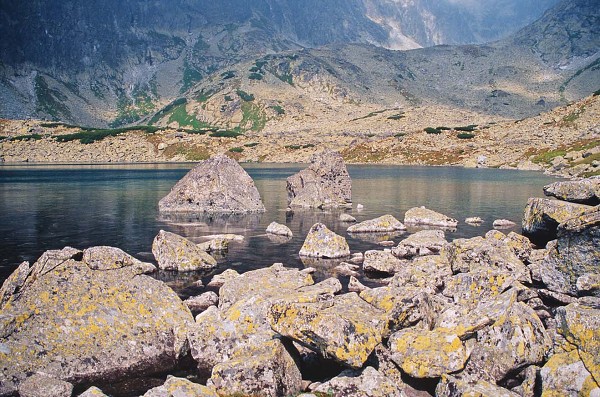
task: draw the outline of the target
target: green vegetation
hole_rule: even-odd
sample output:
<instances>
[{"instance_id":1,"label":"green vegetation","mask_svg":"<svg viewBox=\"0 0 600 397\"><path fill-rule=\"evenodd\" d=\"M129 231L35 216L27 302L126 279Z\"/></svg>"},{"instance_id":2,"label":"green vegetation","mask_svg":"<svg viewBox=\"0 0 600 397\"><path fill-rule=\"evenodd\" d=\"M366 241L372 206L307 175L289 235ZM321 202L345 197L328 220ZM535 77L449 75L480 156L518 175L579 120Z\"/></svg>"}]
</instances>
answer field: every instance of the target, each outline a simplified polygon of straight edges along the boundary
<instances>
[{"instance_id":1,"label":"green vegetation","mask_svg":"<svg viewBox=\"0 0 600 397\"><path fill-rule=\"evenodd\" d=\"M187 59L184 63L184 70L182 82L182 86L179 92L183 93L187 91L197 83L203 79L203 75L198 70L188 63Z\"/></svg>"},{"instance_id":2,"label":"green vegetation","mask_svg":"<svg viewBox=\"0 0 600 397\"><path fill-rule=\"evenodd\" d=\"M284 148L292 150L295 150L309 148L315 147L315 144L305 144L303 145L288 145L284 146Z\"/></svg>"},{"instance_id":3,"label":"green vegetation","mask_svg":"<svg viewBox=\"0 0 600 397\"><path fill-rule=\"evenodd\" d=\"M392 115L387 118L388 119L393 120L397 120L401 119L405 117L404 113L398 113L393 115Z\"/></svg>"},{"instance_id":4,"label":"green vegetation","mask_svg":"<svg viewBox=\"0 0 600 397\"><path fill-rule=\"evenodd\" d=\"M46 81L41 75L36 75L34 82L34 88L37 101L37 111L45 113L51 116L53 120L59 120L61 115L66 118L71 118L71 114L68 108L63 102L68 99L65 95L58 91L50 88L49 87Z\"/></svg>"},{"instance_id":5,"label":"green vegetation","mask_svg":"<svg viewBox=\"0 0 600 397\"><path fill-rule=\"evenodd\" d=\"M580 116L582 114L585 112L585 107L581 107L581 108L576 109L567 115L563 117L562 121L566 124L574 124L574 123Z\"/></svg>"},{"instance_id":6,"label":"green vegetation","mask_svg":"<svg viewBox=\"0 0 600 397\"><path fill-rule=\"evenodd\" d=\"M211 137L219 137L232 138L236 138L241 135L243 135L242 133L236 130L218 130L220 131L215 131L210 134Z\"/></svg>"},{"instance_id":7,"label":"green vegetation","mask_svg":"<svg viewBox=\"0 0 600 397\"><path fill-rule=\"evenodd\" d=\"M252 73L249 75L249 79L254 80L261 80L263 79L263 75L259 73Z\"/></svg>"},{"instance_id":8,"label":"green vegetation","mask_svg":"<svg viewBox=\"0 0 600 397\"><path fill-rule=\"evenodd\" d=\"M368 118L373 117L384 112L388 110L389 109L382 109L384 110L374 111L376 112L371 112L368 114L364 116L359 117L351 120L349 121L355 121Z\"/></svg>"},{"instance_id":9,"label":"green vegetation","mask_svg":"<svg viewBox=\"0 0 600 397\"><path fill-rule=\"evenodd\" d=\"M261 131L266 124L267 118L263 110L258 105L248 102L243 102L241 105L241 109L243 114L242 119L240 123L239 128L245 130Z\"/></svg>"},{"instance_id":10,"label":"green vegetation","mask_svg":"<svg viewBox=\"0 0 600 397\"><path fill-rule=\"evenodd\" d=\"M69 124L61 122L50 122L46 123L41 123L40 126L42 127L49 128L53 128L61 126L67 128L81 128L80 126Z\"/></svg>"},{"instance_id":11,"label":"green vegetation","mask_svg":"<svg viewBox=\"0 0 600 397\"><path fill-rule=\"evenodd\" d=\"M262 68L269 62L266 60L257 60L255 63L256 68L258 68L258 70L262 70Z\"/></svg>"},{"instance_id":12,"label":"green vegetation","mask_svg":"<svg viewBox=\"0 0 600 397\"><path fill-rule=\"evenodd\" d=\"M166 115L170 112L176 107L180 105L184 105L188 102L186 98L178 98L167 105L162 109L158 112L150 119L149 124L152 125L159 121L162 117Z\"/></svg>"},{"instance_id":13,"label":"green vegetation","mask_svg":"<svg viewBox=\"0 0 600 397\"><path fill-rule=\"evenodd\" d=\"M401 133L397 133L393 136L397 138L401 138L407 135L405 134L407 133L400 132Z\"/></svg>"},{"instance_id":14,"label":"green vegetation","mask_svg":"<svg viewBox=\"0 0 600 397\"><path fill-rule=\"evenodd\" d=\"M442 131L436 128L430 127L428 127L423 130L428 134L441 134Z\"/></svg>"},{"instance_id":15,"label":"green vegetation","mask_svg":"<svg viewBox=\"0 0 600 397\"><path fill-rule=\"evenodd\" d=\"M442 131L447 131L452 129L449 127L444 126L440 126L435 128Z\"/></svg>"},{"instance_id":16,"label":"green vegetation","mask_svg":"<svg viewBox=\"0 0 600 397\"><path fill-rule=\"evenodd\" d=\"M272 105L274 106L270 106L278 115L282 115L285 114L285 110L279 105Z\"/></svg>"},{"instance_id":17,"label":"green vegetation","mask_svg":"<svg viewBox=\"0 0 600 397\"><path fill-rule=\"evenodd\" d=\"M593 93L593 96L596 96L600 95L600 89L596 91Z\"/></svg>"},{"instance_id":18,"label":"green vegetation","mask_svg":"<svg viewBox=\"0 0 600 397\"><path fill-rule=\"evenodd\" d=\"M205 102L209 100L214 94L214 91L210 90L206 91L203 89L196 95L195 99L199 102Z\"/></svg>"},{"instance_id":19,"label":"green vegetation","mask_svg":"<svg viewBox=\"0 0 600 397\"><path fill-rule=\"evenodd\" d=\"M229 152L236 153L242 153L244 150L244 148L240 147L234 147L229 149Z\"/></svg>"},{"instance_id":20,"label":"green vegetation","mask_svg":"<svg viewBox=\"0 0 600 397\"><path fill-rule=\"evenodd\" d=\"M457 131L470 132L476 131L475 130L477 129L477 125L467 125L469 126L457 127L453 128Z\"/></svg>"},{"instance_id":21,"label":"green vegetation","mask_svg":"<svg viewBox=\"0 0 600 397\"><path fill-rule=\"evenodd\" d=\"M130 124L135 122L144 116L150 114L155 108L153 97L157 97L155 83L151 82L148 86L148 90L142 89L138 87L128 94L121 90L118 96L117 103L117 108L118 116L108 125L111 127L118 127L126 124Z\"/></svg>"},{"instance_id":22,"label":"green vegetation","mask_svg":"<svg viewBox=\"0 0 600 397\"><path fill-rule=\"evenodd\" d=\"M250 102L254 100L255 98L253 94L246 93L246 92L240 89L239 88L236 92L239 97L244 101L246 102Z\"/></svg>"},{"instance_id":23,"label":"green vegetation","mask_svg":"<svg viewBox=\"0 0 600 397\"><path fill-rule=\"evenodd\" d=\"M203 146L196 145L192 146L187 146L182 143L177 143L166 148L163 153L167 157L173 157L179 155L184 157L190 161L202 161L210 158L210 154L208 150Z\"/></svg>"},{"instance_id":24,"label":"green vegetation","mask_svg":"<svg viewBox=\"0 0 600 397\"><path fill-rule=\"evenodd\" d=\"M127 127L111 129L98 129L86 127L82 127L82 130L76 133L61 135L55 135L54 139L59 142L66 142L78 140L83 144L89 144L98 141L100 141L109 136L116 136L123 133L131 131L140 131L151 134L157 132L160 128L153 126L133 126L131 127Z\"/></svg>"},{"instance_id":25,"label":"green vegetation","mask_svg":"<svg viewBox=\"0 0 600 397\"><path fill-rule=\"evenodd\" d=\"M183 103L176 106L172 109L168 122L176 122L182 127L186 126L190 127L194 130L203 130L215 128L206 122L196 119L194 115L187 114L186 105L187 104Z\"/></svg>"},{"instance_id":26,"label":"green vegetation","mask_svg":"<svg viewBox=\"0 0 600 397\"><path fill-rule=\"evenodd\" d=\"M230 79L235 77L235 72L233 71L227 71L222 73L221 72L221 76L223 80L225 80Z\"/></svg>"},{"instance_id":27,"label":"green vegetation","mask_svg":"<svg viewBox=\"0 0 600 397\"><path fill-rule=\"evenodd\" d=\"M34 134L22 135L13 137L8 140L12 141L24 141L35 140L39 140L43 137L39 134L35 133Z\"/></svg>"},{"instance_id":28,"label":"green vegetation","mask_svg":"<svg viewBox=\"0 0 600 397\"><path fill-rule=\"evenodd\" d=\"M244 144L244 146L250 148L255 147L260 144L257 142L252 142L250 143Z\"/></svg>"},{"instance_id":29,"label":"green vegetation","mask_svg":"<svg viewBox=\"0 0 600 397\"><path fill-rule=\"evenodd\" d=\"M459 133L457 136L457 138L462 139L471 139L475 137L476 136L472 133Z\"/></svg>"},{"instance_id":30,"label":"green vegetation","mask_svg":"<svg viewBox=\"0 0 600 397\"><path fill-rule=\"evenodd\" d=\"M292 74L286 73L283 74L273 73L277 78L283 82L287 83L292 86L294 86Z\"/></svg>"},{"instance_id":31,"label":"green vegetation","mask_svg":"<svg viewBox=\"0 0 600 397\"><path fill-rule=\"evenodd\" d=\"M567 85L575 78L588 69L592 71L595 71L600 69L600 57L593 62L585 67L581 69L580 69L563 83L559 88L559 92L561 93L561 99L565 100L563 94L565 90Z\"/></svg>"},{"instance_id":32,"label":"green vegetation","mask_svg":"<svg viewBox=\"0 0 600 397\"><path fill-rule=\"evenodd\" d=\"M225 94L224 99L226 102L230 102L234 100L233 99L231 96L227 95L226 96Z\"/></svg>"}]
</instances>

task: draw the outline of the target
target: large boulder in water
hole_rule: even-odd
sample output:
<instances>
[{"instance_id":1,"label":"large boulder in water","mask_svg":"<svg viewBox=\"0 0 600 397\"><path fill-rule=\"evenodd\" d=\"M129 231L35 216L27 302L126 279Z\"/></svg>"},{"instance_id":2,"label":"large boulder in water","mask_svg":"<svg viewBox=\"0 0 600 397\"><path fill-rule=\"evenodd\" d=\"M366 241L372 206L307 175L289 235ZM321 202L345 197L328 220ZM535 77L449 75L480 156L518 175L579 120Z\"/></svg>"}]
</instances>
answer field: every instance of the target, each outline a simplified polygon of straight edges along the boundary
<instances>
[{"instance_id":1,"label":"large boulder in water","mask_svg":"<svg viewBox=\"0 0 600 397\"><path fill-rule=\"evenodd\" d=\"M351 192L351 180L341 155L337 152L332 150L327 150L312 157L310 166L287 179L288 205L292 207L316 208L333 207L344 207L350 205L352 201Z\"/></svg>"},{"instance_id":2,"label":"large boulder in water","mask_svg":"<svg viewBox=\"0 0 600 397\"><path fill-rule=\"evenodd\" d=\"M316 223L311 228L308 233L303 245L299 253L300 256L322 258L338 258L350 256L350 251L349 246L345 238L328 229L323 223Z\"/></svg>"},{"instance_id":3,"label":"large boulder in water","mask_svg":"<svg viewBox=\"0 0 600 397\"><path fill-rule=\"evenodd\" d=\"M600 176L596 176L576 181L566 181L556 182L546 186L543 188L545 196L552 196L565 201L590 205L596 205L600 204Z\"/></svg>"},{"instance_id":4,"label":"large boulder in water","mask_svg":"<svg viewBox=\"0 0 600 397\"><path fill-rule=\"evenodd\" d=\"M261 212L265 211L260 195L251 178L243 168L234 160L224 155L218 155L197 165L175 184L170 193L159 201L159 212L164 213L174 212L179 213L242 213Z\"/></svg>"},{"instance_id":5,"label":"large boulder in water","mask_svg":"<svg viewBox=\"0 0 600 397\"><path fill-rule=\"evenodd\" d=\"M0 396L14 393L22 382L30 375L36 373L77 385L95 382L117 380L136 375L170 370L188 350L186 338L188 326L193 323L192 315L179 298L167 285L142 273L152 268L117 249L90 248L84 252L68 247L62 250L45 252L33 266L29 267L26 262L7 280L2 288L0 308Z\"/></svg>"}]
</instances>

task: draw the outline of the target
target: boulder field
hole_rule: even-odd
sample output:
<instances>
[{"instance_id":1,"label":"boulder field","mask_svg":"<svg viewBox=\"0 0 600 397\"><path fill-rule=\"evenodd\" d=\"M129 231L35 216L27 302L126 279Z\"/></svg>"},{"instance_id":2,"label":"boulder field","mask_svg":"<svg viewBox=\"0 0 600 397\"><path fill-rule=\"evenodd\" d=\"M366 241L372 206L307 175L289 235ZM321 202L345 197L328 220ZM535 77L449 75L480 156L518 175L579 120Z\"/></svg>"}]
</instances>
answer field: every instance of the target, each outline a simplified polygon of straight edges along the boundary
<instances>
[{"instance_id":1,"label":"boulder field","mask_svg":"<svg viewBox=\"0 0 600 397\"><path fill-rule=\"evenodd\" d=\"M184 303L170 287L146 274L156 270L154 265L139 261L116 247L66 248L45 253L32 265L24 261L0 288L0 396L55 396L104 396L100 385L148 375L165 376L164 384L149 389L144 396L402 396L597 396L600 392L600 206L578 204L570 214L539 230L543 239L556 235L543 249L522 235L492 230L479 237L447 241L443 231L424 230L408 236L394 248L351 254L343 236L333 234L322 224L313 225L303 249L308 256L347 257L343 270L354 272L346 289L347 275L315 280L313 268L297 269L278 264L241 274L229 269L215 276L207 288ZM210 263L205 248L192 247L193 243L161 232L154 243L162 248L153 250L159 265L188 272L188 263ZM171 376L182 363L192 363L191 378ZM361 267L364 274L374 274L375 283L361 284L354 276ZM392 228L398 229L400 223L391 219ZM336 248L324 256L324 247ZM435 219L428 211L423 219ZM526 208L523 224L531 212ZM455 222L444 215L444 222ZM553 211L559 204L546 207Z\"/></svg>"}]
</instances>

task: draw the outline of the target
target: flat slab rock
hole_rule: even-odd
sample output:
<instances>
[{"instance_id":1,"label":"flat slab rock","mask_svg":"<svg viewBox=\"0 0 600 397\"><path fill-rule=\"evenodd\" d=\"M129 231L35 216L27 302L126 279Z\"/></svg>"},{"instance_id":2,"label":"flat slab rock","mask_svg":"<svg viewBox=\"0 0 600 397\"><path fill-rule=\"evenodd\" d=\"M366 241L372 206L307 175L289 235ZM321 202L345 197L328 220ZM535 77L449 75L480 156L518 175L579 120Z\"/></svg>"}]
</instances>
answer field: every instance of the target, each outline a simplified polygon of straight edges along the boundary
<instances>
[{"instance_id":1,"label":"flat slab rock","mask_svg":"<svg viewBox=\"0 0 600 397\"><path fill-rule=\"evenodd\" d=\"M327 150L313 156L309 167L287 178L288 206L293 207L316 208L325 208L346 207L352 204L351 185L351 180L341 155L337 152L332 150Z\"/></svg>"},{"instance_id":2,"label":"flat slab rock","mask_svg":"<svg viewBox=\"0 0 600 397\"><path fill-rule=\"evenodd\" d=\"M417 225L425 225L449 228L455 228L458 224L458 220L447 216L438 212L422 207L414 207L405 212L404 224Z\"/></svg>"},{"instance_id":3,"label":"flat slab rock","mask_svg":"<svg viewBox=\"0 0 600 397\"><path fill-rule=\"evenodd\" d=\"M164 213L174 212L203 213L241 213L264 212L265 208L261 200L260 195L252 179L242 167L234 160L224 155L218 155L197 165L175 184L170 193L159 201L159 212Z\"/></svg>"},{"instance_id":4,"label":"flat slab rock","mask_svg":"<svg viewBox=\"0 0 600 397\"><path fill-rule=\"evenodd\" d=\"M543 190L545 195L555 197L561 200L576 203L591 205L596 205L600 204L600 175L576 181L565 181L557 182L544 186Z\"/></svg>"},{"instance_id":5,"label":"flat slab rock","mask_svg":"<svg viewBox=\"0 0 600 397\"><path fill-rule=\"evenodd\" d=\"M385 215L374 219L367 220L351 226L346 230L350 233L381 233L399 231L406 230L406 228L401 222L391 215Z\"/></svg>"}]
</instances>

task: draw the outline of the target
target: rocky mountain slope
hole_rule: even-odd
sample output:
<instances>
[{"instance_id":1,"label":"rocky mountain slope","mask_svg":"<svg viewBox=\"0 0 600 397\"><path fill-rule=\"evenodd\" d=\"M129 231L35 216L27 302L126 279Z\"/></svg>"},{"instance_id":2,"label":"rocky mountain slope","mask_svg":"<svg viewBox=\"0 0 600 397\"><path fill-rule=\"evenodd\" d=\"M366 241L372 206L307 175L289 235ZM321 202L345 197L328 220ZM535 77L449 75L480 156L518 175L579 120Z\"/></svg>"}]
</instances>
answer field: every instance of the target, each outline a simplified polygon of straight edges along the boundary
<instances>
[{"instance_id":1,"label":"rocky mountain slope","mask_svg":"<svg viewBox=\"0 0 600 397\"><path fill-rule=\"evenodd\" d=\"M506 0L483 6L474 2L441 1L369 0L296 2L285 0L264 0L249 2L234 0L219 2L180 0L168 2L119 1L109 0L97 6L69 1L34 1L16 4L4 1L0 9L0 60L0 115L7 118L34 117L74 122L87 125L121 125L138 122L146 116L151 116L171 101L183 96L198 83L232 70L238 70L265 54L291 54L304 48L330 47L330 56L336 58L337 46L352 43L370 44L382 48L405 49L444 43L476 42L496 38L532 20L557 0L531 1ZM374 93L375 97L386 96L386 91ZM342 65L346 60L340 57L335 62ZM323 74L318 79L327 80L331 77ZM353 86L341 88L350 92Z\"/></svg>"}]
</instances>

